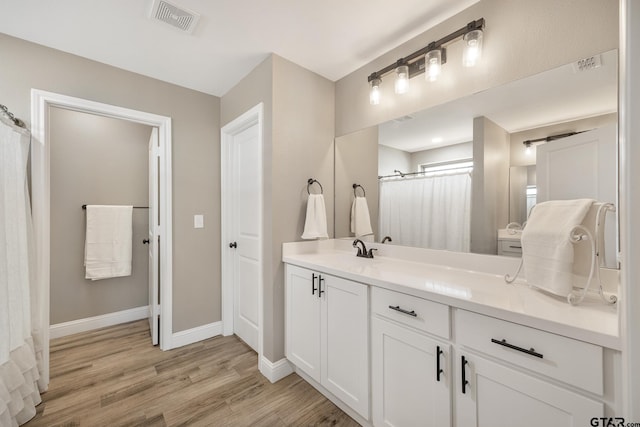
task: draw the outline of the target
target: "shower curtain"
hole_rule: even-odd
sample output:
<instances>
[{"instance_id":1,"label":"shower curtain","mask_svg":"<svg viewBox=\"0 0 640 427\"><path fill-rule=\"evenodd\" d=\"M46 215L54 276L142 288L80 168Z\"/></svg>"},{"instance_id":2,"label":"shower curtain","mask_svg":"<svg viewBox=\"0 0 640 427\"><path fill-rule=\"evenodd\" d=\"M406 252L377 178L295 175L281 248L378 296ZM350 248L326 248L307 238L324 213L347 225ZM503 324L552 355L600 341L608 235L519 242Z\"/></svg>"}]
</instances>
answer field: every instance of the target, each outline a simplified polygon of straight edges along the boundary
<instances>
[{"instance_id":1,"label":"shower curtain","mask_svg":"<svg viewBox=\"0 0 640 427\"><path fill-rule=\"evenodd\" d=\"M471 176L468 170L461 172L454 172L419 175L413 177L386 179L380 181L379 210L379 227L381 236L391 236L394 243L410 246L468 252L470 248L470 220Z\"/></svg>"},{"instance_id":2,"label":"shower curtain","mask_svg":"<svg viewBox=\"0 0 640 427\"><path fill-rule=\"evenodd\" d=\"M42 366L42 337L41 314L35 289L33 248L30 206L26 177L29 142L28 131L13 124L4 114L0 112L0 426L15 426L25 423L36 414L35 406L40 402L40 390L44 385L38 383Z\"/></svg>"}]
</instances>

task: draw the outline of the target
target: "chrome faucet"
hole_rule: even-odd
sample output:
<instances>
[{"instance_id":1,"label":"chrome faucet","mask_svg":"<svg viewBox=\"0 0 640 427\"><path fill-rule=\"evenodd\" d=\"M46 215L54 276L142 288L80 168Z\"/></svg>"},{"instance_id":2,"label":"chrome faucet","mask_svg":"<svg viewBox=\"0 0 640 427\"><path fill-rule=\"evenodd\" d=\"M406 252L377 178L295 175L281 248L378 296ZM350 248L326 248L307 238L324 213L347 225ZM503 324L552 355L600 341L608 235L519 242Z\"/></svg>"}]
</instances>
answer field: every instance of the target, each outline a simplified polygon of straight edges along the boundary
<instances>
[{"instance_id":1,"label":"chrome faucet","mask_svg":"<svg viewBox=\"0 0 640 427\"><path fill-rule=\"evenodd\" d=\"M357 256L360 257L369 258L373 258L373 251L377 250L376 248L372 248L367 251L367 249L363 241L359 239L355 239L353 243L353 247L358 249ZM360 243L361 247L357 247Z\"/></svg>"}]
</instances>

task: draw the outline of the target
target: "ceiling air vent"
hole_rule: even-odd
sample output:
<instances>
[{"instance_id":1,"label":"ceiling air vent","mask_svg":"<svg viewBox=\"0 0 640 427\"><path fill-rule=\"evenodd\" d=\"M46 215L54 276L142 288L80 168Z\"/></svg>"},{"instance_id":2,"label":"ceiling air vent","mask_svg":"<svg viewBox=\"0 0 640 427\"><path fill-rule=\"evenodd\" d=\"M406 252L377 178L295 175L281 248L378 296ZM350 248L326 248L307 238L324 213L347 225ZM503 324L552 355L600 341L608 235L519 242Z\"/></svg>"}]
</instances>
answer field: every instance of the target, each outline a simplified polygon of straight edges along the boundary
<instances>
[{"instance_id":1,"label":"ceiling air vent","mask_svg":"<svg viewBox=\"0 0 640 427\"><path fill-rule=\"evenodd\" d=\"M154 0L150 16L151 18L168 24L187 33L192 33L200 17L200 15L194 12L175 5L164 0Z\"/></svg>"},{"instance_id":2,"label":"ceiling air vent","mask_svg":"<svg viewBox=\"0 0 640 427\"><path fill-rule=\"evenodd\" d=\"M594 55L596 56L591 56L587 58L582 59L575 62L573 64L574 73L579 72L585 71L601 67L602 65L601 55Z\"/></svg>"}]
</instances>

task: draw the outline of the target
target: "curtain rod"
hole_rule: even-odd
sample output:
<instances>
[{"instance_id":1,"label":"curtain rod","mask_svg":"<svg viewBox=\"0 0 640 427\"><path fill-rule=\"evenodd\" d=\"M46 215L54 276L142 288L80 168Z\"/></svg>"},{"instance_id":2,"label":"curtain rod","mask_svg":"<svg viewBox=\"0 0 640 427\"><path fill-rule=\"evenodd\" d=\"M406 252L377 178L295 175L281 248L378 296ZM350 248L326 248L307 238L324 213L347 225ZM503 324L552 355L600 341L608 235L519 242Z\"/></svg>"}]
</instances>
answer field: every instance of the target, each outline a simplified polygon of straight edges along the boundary
<instances>
[{"instance_id":1,"label":"curtain rod","mask_svg":"<svg viewBox=\"0 0 640 427\"><path fill-rule=\"evenodd\" d=\"M26 129L26 124L20 119L16 117L15 117L13 113L9 111L8 107L4 105L0 104L0 109L15 125L20 127Z\"/></svg>"},{"instance_id":2,"label":"curtain rod","mask_svg":"<svg viewBox=\"0 0 640 427\"><path fill-rule=\"evenodd\" d=\"M140 209L147 209L150 207L144 206L133 206L133 208ZM82 209L85 210L86 210L87 206L85 203L83 206L82 204Z\"/></svg>"}]
</instances>

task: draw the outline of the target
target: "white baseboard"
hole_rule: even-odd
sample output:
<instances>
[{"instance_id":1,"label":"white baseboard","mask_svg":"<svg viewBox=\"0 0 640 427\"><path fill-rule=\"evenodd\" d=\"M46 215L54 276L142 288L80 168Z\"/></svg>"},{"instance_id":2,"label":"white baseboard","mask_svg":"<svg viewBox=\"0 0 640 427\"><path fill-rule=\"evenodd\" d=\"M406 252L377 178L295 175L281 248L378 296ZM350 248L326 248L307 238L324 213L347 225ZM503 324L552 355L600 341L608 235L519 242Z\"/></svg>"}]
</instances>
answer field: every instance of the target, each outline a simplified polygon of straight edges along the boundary
<instances>
[{"instance_id":1,"label":"white baseboard","mask_svg":"<svg viewBox=\"0 0 640 427\"><path fill-rule=\"evenodd\" d=\"M85 332L105 327L143 319L148 317L148 306L143 306L135 308L77 320L51 325L49 329L50 333L50 339L58 338L82 332Z\"/></svg>"},{"instance_id":2,"label":"white baseboard","mask_svg":"<svg viewBox=\"0 0 640 427\"><path fill-rule=\"evenodd\" d=\"M261 355L259 363L259 370L272 384L287 376L294 372L293 365L285 358L279 360L273 363L263 356Z\"/></svg>"},{"instance_id":3,"label":"white baseboard","mask_svg":"<svg viewBox=\"0 0 640 427\"><path fill-rule=\"evenodd\" d=\"M171 341L171 348L176 348L214 337L222 334L222 321L212 323L172 334Z\"/></svg>"}]
</instances>

